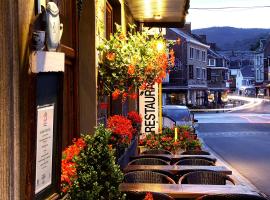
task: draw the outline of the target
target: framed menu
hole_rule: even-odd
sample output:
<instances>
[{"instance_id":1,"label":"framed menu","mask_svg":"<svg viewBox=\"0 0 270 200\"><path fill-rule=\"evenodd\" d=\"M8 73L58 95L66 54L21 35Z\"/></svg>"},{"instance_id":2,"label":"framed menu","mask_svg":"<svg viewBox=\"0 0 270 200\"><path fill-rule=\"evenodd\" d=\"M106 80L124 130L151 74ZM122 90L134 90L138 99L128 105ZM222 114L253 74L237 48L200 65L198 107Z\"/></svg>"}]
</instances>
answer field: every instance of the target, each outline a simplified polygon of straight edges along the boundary
<instances>
[{"instance_id":1,"label":"framed menu","mask_svg":"<svg viewBox=\"0 0 270 200\"><path fill-rule=\"evenodd\" d=\"M53 105L48 105L40 107L37 107L37 129L36 152L36 165L35 188L35 194L36 194L48 187L52 184L52 173L53 175L52 168L53 146L53 141L54 135L53 137L54 127L54 105L52 104Z\"/></svg>"}]
</instances>

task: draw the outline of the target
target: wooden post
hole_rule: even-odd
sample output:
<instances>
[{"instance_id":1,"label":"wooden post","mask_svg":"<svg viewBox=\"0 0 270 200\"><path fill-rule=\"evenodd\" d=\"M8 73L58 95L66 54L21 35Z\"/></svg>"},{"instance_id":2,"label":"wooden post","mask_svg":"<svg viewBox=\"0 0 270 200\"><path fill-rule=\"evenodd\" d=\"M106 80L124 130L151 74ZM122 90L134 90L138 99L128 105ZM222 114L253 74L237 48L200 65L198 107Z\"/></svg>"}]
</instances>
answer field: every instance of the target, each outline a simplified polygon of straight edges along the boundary
<instances>
[{"instance_id":1,"label":"wooden post","mask_svg":"<svg viewBox=\"0 0 270 200\"><path fill-rule=\"evenodd\" d=\"M20 199L20 171L21 167L20 160L21 160L20 153L20 144L19 101L20 103L19 94L19 64L18 35L18 12L17 8L18 4L16 0L12 0L8 1L0 1L0 50L1 54L0 65L0 134L0 150L1 154L0 159L0 199L13 199L15 200Z\"/></svg>"}]
</instances>

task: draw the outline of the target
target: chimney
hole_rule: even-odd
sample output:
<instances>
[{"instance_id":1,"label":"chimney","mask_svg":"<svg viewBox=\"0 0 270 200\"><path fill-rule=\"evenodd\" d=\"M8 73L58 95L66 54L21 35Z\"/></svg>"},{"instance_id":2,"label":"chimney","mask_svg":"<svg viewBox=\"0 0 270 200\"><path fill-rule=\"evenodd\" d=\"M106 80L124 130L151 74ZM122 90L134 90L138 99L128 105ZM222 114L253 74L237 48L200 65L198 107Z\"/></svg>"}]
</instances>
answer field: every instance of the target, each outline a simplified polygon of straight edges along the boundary
<instances>
[{"instance_id":1,"label":"chimney","mask_svg":"<svg viewBox=\"0 0 270 200\"><path fill-rule=\"evenodd\" d=\"M180 29L183 31L188 34L191 34L191 23L189 22L190 23L185 23L184 27Z\"/></svg>"},{"instance_id":2,"label":"chimney","mask_svg":"<svg viewBox=\"0 0 270 200\"><path fill-rule=\"evenodd\" d=\"M207 43L206 36L204 33L203 35L199 35L201 42L205 44Z\"/></svg>"},{"instance_id":3,"label":"chimney","mask_svg":"<svg viewBox=\"0 0 270 200\"><path fill-rule=\"evenodd\" d=\"M217 50L216 43L209 43L210 47L210 49L211 49L215 51Z\"/></svg>"}]
</instances>

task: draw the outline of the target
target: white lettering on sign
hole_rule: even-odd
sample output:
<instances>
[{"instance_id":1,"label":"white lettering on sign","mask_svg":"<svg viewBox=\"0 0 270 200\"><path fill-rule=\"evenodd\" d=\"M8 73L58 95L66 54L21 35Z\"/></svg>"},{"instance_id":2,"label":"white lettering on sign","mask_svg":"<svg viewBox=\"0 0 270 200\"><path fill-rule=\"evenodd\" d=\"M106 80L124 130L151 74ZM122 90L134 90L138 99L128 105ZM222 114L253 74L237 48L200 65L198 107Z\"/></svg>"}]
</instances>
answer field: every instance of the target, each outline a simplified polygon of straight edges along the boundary
<instances>
[{"instance_id":1,"label":"white lettering on sign","mask_svg":"<svg viewBox=\"0 0 270 200\"><path fill-rule=\"evenodd\" d=\"M35 194L36 194L50 185L51 185L52 181L52 167L53 145L53 131L54 109L54 105L50 105L45 107L39 108L37 108L37 131L36 154L36 167L35 190Z\"/></svg>"},{"instance_id":2,"label":"white lettering on sign","mask_svg":"<svg viewBox=\"0 0 270 200\"><path fill-rule=\"evenodd\" d=\"M143 119L141 129L141 133L144 134L148 134L152 132L158 133L159 126L158 121L159 123L158 116L159 105L158 102L158 85L157 83L150 88L146 90L140 90L139 105L139 111Z\"/></svg>"}]
</instances>

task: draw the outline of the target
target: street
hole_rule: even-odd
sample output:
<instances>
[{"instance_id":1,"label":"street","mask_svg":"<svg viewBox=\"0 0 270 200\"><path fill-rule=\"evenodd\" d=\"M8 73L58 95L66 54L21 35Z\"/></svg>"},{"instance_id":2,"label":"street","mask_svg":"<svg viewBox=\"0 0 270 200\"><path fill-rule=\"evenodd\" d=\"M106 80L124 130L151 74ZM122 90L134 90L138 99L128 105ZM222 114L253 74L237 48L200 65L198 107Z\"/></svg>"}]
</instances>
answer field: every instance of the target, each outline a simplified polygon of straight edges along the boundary
<instances>
[{"instance_id":1,"label":"street","mask_svg":"<svg viewBox=\"0 0 270 200\"><path fill-rule=\"evenodd\" d=\"M199 120L199 125L198 129L200 137L203 138L204 142L227 162L251 182L262 192L268 196L270 196L270 161L269 157L270 153L270 108L269 110L270 103L264 102L258 106L244 110L227 113L199 113L195 114L195 118Z\"/></svg>"}]
</instances>

